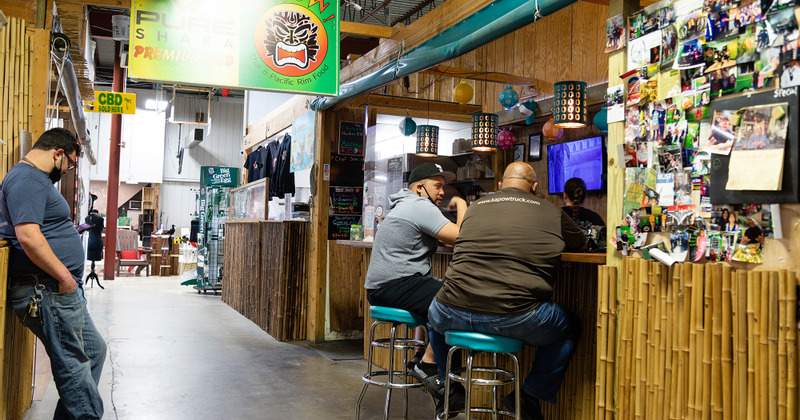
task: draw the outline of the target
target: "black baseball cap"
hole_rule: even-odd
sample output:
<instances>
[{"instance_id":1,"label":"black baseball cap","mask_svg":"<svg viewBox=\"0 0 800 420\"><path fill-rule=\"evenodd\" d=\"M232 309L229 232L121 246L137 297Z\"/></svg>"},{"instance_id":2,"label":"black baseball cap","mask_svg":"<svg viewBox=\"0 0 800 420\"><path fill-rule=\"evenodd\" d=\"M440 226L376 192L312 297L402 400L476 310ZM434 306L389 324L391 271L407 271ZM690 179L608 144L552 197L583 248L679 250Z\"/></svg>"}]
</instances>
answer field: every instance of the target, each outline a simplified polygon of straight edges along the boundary
<instances>
[{"instance_id":1,"label":"black baseball cap","mask_svg":"<svg viewBox=\"0 0 800 420\"><path fill-rule=\"evenodd\" d=\"M456 178L455 174L448 171L444 171L441 165L429 162L427 162L420 165L413 170L409 176L408 183L411 184L424 179L430 178L434 176L442 176L446 182L450 182Z\"/></svg>"}]
</instances>

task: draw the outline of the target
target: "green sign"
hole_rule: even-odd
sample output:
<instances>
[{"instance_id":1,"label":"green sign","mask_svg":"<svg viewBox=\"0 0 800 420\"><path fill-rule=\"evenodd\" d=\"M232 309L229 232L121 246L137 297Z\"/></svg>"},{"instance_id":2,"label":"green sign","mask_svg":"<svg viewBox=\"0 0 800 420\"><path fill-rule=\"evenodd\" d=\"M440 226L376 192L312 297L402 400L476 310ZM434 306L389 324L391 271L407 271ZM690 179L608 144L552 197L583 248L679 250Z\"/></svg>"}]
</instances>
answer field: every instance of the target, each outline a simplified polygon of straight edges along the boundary
<instances>
[{"instance_id":1,"label":"green sign","mask_svg":"<svg viewBox=\"0 0 800 420\"><path fill-rule=\"evenodd\" d=\"M130 26L129 75L134 78L180 83L332 95L337 95L339 86L339 4L330 0L232 0L221 2L209 0L134 0Z\"/></svg>"},{"instance_id":2,"label":"green sign","mask_svg":"<svg viewBox=\"0 0 800 420\"><path fill-rule=\"evenodd\" d=\"M203 166L201 169L201 177L200 182L202 186L229 187L236 187L238 184L238 168L228 167L219 167Z\"/></svg>"}]
</instances>

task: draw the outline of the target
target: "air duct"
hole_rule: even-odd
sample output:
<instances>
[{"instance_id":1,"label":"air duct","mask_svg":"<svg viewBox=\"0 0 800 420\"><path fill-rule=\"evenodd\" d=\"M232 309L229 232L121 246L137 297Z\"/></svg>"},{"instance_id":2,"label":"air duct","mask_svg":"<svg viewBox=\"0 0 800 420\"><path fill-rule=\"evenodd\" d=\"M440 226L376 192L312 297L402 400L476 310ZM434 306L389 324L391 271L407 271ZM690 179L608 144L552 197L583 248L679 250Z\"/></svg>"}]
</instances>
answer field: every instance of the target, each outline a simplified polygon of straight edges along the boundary
<instances>
[{"instance_id":1,"label":"air duct","mask_svg":"<svg viewBox=\"0 0 800 420\"><path fill-rule=\"evenodd\" d=\"M204 130L201 128L193 128L189 133L184 140L185 148L187 149L191 149L199 145L204 139Z\"/></svg>"},{"instance_id":2,"label":"air duct","mask_svg":"<svg viewBox=\"0 0 800 420\"><path fill-rule=\"evenodd\" d=\"M51 50L59 72L59 88L66 99L71 112L71 120L81 144L91 164L95 166L97 162L93 151L91 147L91 141L88 130L86 128L86 119L84 113L80 92L79 93L77 79L69 53L70 41L68 37L62 33L55 32L51 34Z\"/></svg>"},{"instance_id":3,"label":"air duct","mask_svg":"<svg viewBox=\"0 0 800 420\"><path fill-rule=\"evenodd\" d=\"M457 57L521 28L545 16L553 13L576 2L576 0L497 0L487 6L381 67L377 70L356 80L340 85L338 97L318 97L311 104L311 109L317 111L325 109L343 100L359 95L390 83L405 76L410 75Z\"/></svg>"}]
</instances>

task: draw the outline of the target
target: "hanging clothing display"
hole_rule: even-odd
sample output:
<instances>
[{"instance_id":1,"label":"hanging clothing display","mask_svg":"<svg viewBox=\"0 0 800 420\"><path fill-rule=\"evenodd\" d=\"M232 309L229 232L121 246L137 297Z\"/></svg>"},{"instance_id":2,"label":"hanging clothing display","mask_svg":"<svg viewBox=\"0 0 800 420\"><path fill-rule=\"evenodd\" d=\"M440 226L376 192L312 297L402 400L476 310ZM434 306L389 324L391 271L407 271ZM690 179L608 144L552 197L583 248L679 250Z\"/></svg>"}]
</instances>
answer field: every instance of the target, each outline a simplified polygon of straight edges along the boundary
<instances>
[{"instance_id":1,"label":"hanging clothing display","mask_svg":"<svg viewBox=\"0 0 800 420\"><path fill-rule=\"evenodd\" d=\"M275 197L283 197L288 193L294 195L295 191L294 173L290 173L291 137L289 134L285 134L282 140L274 143L277 147L277 151L273 157L272 161L274 165L272 175L270 179L270 198Z\"/></svg>"},{"instance_id":2,"label":"hanging clothing display","mask_svg":"<svg viewBox=\"0 0 800 420\"><path fill-rule=\"evenodd\" d=\"M257 180L263 178L261 175L263 171L263 161L261 158L263 147L259 146L257 149L248 154L245 162L243 166L247 171L247 183L252 182Z\"/></svg>"}]
</instances>

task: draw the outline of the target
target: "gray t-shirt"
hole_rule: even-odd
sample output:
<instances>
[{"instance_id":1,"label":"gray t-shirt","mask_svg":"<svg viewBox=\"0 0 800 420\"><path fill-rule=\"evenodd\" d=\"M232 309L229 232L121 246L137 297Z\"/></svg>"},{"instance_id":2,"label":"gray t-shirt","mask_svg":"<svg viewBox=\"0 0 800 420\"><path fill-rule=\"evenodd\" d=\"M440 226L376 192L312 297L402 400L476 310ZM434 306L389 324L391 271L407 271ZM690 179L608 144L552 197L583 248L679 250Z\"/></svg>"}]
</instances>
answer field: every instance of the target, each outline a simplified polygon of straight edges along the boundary
<instances>
[{"instance_id":1,"label":"gray t-shirt","mask_svg":"<svg viewBox=\"0 0 800 420\"><path fill-rule=\"evenodd\" d=\"M84 252L79 235L70 217L70 208L66 201L54 187L46 173L25 163L18 163L8 172L0 186L0 237L7 239L11 243L8 274L10 278L34 274L43 274L44 270L35 265L27 256L16 237L14 226L23 223L35 223L39 225L42 233L54 253L72 274L76 281L81 282L84 264Z\"/></svg>"},{"instance_id":2,"label":"gray t-shirt","mask_svg":"<svg viewBox=\"0 0 800 420\"><path fill-rule=\"evenodd\" d=\"M393 281L415 275L428 275L431 271L430 257L436 250L438 243L435 236L449 221L429 199L420 197L407 189L403 189L389 197L390 212L381 223L375 238L365 284L365 289L377 289Z\"/></svg>"}]
</instances>

